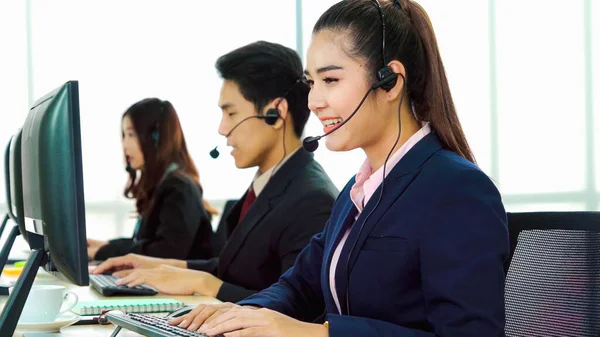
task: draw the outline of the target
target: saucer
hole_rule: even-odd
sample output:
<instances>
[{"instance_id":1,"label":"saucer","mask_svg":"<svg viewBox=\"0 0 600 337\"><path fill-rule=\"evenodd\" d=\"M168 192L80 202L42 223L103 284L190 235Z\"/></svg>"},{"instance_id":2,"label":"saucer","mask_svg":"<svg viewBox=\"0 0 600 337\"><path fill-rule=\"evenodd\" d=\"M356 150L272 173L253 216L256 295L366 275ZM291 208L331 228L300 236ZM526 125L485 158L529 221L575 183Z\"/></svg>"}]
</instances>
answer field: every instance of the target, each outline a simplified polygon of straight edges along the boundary
<instances>
[{"instance_id":1,"label":"saucer","mask_svg":"<svg viewBox=\"0 0 600 337\"><path fill-rule=\"evenodd\" d=\"M34 332L51 333L56 332L60 332L61 328L69 326L75 323L81 319L81 317L77 315L69 313L65 313L52 322L28 323L19 323L16 328L16 332L23 333Z\"/></svg>"}]
</instances>

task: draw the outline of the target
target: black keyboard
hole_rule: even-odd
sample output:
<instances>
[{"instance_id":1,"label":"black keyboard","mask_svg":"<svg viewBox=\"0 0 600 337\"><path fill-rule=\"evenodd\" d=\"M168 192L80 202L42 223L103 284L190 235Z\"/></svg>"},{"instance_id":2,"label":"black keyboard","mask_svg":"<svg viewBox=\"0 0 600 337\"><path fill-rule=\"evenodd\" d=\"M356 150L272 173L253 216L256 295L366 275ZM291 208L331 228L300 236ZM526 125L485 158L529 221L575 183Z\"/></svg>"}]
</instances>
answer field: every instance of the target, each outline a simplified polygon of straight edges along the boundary
<instances>
[{"instance_id":1,"label":"black keyboard","mask_svg":"<svg viewBox=\"0 0 600 337\"><path fill-rule=\"evenodd\" d=\"M90 286L98 292L104 296L132 296L136 295L141 296L149 296L156 295L158 292L154 289L150 287L146 286L138 286L130 288L124 285L118 286L115 282L119 279L109 275L102 275L90 274Z\"/></svg>"},{"instance_id":2,"label":"black keyboard","mask_svg":"<svg viewBox=\"0 0 600 337\"><path fill-rule=\"evenodd\" d=\"M169 318L150 315L132 314L128 314L118 311L109 311L106 315L109 321L128 330L150 337L173 337L177 336L190 337L207 337L209 336L203 333L189 331L178 326L173 326L168 323ZM225 337L222 335L218 335L215 337Z\"/></svg>"}]
</instances>

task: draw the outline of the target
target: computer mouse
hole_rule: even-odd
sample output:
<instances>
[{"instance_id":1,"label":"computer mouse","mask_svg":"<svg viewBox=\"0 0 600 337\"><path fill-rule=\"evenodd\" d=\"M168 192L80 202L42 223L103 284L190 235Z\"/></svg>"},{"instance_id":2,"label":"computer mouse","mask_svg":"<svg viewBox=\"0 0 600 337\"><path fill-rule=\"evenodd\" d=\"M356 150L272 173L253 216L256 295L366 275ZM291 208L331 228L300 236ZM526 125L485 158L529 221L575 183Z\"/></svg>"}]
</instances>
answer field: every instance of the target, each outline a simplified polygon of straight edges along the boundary
<instances>
[{"instance_id":1,"label":"computer mouse","mask_svg":"<svg viewBox=\"0 0 600 337\"><path fill-rule=\"evenodd\" d=\"M169 313L166 317L172 318L176 318L186 314L188 313L195 308L196 308L196 305L188 305L175 310Z\"/></svg>"}]
</instances>

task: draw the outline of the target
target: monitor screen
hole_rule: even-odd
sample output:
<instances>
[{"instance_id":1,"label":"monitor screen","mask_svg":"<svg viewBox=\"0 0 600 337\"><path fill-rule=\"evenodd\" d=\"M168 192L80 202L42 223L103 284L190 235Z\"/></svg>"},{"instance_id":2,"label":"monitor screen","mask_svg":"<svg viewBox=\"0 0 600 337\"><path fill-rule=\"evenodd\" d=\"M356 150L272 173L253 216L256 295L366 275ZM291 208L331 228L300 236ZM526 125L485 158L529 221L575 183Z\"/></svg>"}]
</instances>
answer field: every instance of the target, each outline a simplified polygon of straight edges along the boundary
<instances>
[{"instance_id":1,"label":"monitor screen","mask_svg":"<svg viewBox=\"0 0 600 337\"><path fill-rule=\"evenodd\" d=\"M33 246L33 240L47 252L50 261L44 268L50 272L57 272L69 281L82 286L89 283L84 200L78 84L78 81L69 81L38 100L30 109L22 129L21 142L21 160L24 221L29 243L32 249L41 249Z\"/></svg>"}]
</instances>

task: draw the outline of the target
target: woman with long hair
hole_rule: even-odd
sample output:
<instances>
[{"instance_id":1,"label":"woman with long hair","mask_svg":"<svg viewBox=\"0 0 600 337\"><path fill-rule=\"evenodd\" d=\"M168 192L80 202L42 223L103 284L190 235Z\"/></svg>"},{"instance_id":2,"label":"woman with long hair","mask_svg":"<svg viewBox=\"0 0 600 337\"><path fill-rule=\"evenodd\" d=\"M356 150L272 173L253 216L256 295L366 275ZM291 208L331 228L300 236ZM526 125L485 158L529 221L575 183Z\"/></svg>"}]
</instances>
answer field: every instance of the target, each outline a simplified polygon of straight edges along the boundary
<instances>
[{"instance_id":1,"label":"woman with long hair","mask_svg":"<svg viewBox=\"0 0 600 337\"><path fill-rule=\"evenodd\" d=\"M129 179L124 191L125 197L135 199L138 218L133 237L102 241L88 239L88 256L95 260L104 260L111 257L134 253L155 257L179 259L195 259L211 257L211 243L212 229L209 217L217 212L202 198L202 190L197 169L188 151L182 129L176 111L171 103L157 98L148 98L134 104L122 115L122 143Z\"/></svg>"}]
</instances>

